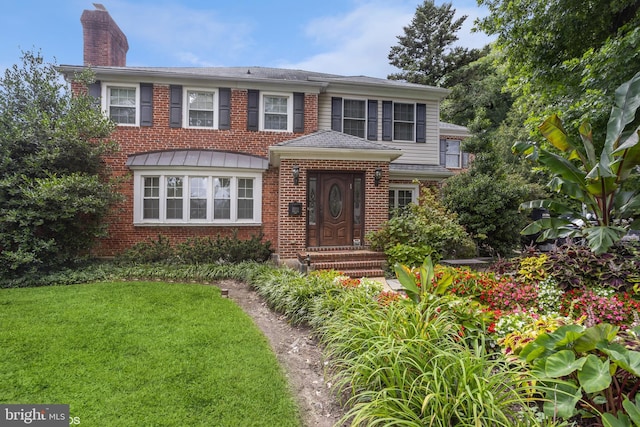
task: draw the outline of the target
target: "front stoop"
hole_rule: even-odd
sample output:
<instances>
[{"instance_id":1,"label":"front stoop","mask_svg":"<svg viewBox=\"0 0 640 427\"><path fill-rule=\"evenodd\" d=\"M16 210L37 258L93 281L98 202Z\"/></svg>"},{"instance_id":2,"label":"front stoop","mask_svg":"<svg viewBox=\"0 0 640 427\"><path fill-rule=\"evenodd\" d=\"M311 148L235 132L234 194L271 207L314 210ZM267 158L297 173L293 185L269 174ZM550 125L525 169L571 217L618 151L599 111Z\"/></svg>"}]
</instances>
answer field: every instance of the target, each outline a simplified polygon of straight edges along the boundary
<instances>
[{"instance_id":1,"label":"front stoop","mask_svg":"<svg viewBox=\"0 0 640 427\"><path fill-rule=\"evenodd\" d=\"M307 248L307 250L297 254L297 259L301 266L301 270L307 272L317 270L337 270L352 278L371 277L383 277L386 260L384 253L372 251L361 247L323 247L321 248Z\"/></svg>"}]
</instances>

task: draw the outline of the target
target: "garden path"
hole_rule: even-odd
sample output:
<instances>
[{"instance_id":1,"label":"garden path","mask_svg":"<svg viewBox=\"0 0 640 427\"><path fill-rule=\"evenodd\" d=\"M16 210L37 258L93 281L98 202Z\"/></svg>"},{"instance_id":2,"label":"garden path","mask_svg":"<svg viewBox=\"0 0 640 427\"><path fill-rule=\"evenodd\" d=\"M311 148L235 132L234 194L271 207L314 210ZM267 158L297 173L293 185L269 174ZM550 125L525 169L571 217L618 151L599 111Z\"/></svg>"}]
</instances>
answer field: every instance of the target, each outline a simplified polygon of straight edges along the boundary
<instances>
[{"instance_id":1,"label":"garden path","mask_svg":"<svg viewBox=\"0 0 640 427\"><path fill-rule=\"evenodd\" d=\"M246 284L238 281L226 280L215 283L222 289L228 289L228 296L246 312L269 340L270 344L286 374L293 394L298 402L305 427L333 427L345 413L344 409L340 405L330 389L330 384L325 381L324 374L324 362L321 349L308 327L293 326L288 323L285 317L278 314L271 310L260 296Z\"/></svg>"}]
</instances>

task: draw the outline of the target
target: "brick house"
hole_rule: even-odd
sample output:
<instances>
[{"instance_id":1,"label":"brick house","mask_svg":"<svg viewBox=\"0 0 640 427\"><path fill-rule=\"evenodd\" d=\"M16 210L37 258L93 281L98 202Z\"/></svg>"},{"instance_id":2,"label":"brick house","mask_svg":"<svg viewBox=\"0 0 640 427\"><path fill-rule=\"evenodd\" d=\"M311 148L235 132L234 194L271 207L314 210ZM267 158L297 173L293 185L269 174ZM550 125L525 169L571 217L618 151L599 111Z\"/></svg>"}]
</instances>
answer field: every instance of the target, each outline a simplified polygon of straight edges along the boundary
<instances>
[{"instance_id":1,"label":"brick house","mask_svg":"<svg viewBox=\"0 0 640 427\"><path fill-rule=\"evenodd\" d=\"M439 88L361 76L345 76L295 70L254 67L181 68L175 67L126 67L127 38L104 8L96 4L96 10L85 10L81 17L84 39L84 66L61 65L57 68L72 82L74 74L90 66L98 80L87 89L100 100L101 109L118 125L112 136L121 150L105 160L115 176L126 177L123 191L127 201L110 217L109 235L99 246L100 255L113 256L137 242L164 235L176 242L192 237L225 235L234 231L243 239L262 232L272 244L276 261L294 263L315 249L367 247L366 235L387 220L391 209L417 201L420 185L438 182L466 166L467 156L460 149L462 139L468 135L467 128L439 122L439 104L449 91Z\"/></svg>"}]
</instances>

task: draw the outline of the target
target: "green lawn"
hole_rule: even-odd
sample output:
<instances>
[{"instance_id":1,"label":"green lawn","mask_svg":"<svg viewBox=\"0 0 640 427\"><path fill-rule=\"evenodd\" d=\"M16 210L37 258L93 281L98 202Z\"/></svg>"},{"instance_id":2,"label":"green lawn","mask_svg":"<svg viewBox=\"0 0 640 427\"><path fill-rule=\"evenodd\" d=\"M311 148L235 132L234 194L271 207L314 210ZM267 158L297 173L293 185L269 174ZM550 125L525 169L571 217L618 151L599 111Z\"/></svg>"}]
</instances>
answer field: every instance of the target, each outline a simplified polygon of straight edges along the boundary
<instances>
[{"instance_id":1,"label":"green lawn","mask_svg":"<svg viewBox=\"0 0 640 427\"><path fill-rule=\"evenodd\" d=\"M80 418L81 426L300 426L300 417L282 371L266 339L247 316L232 301L220 297L220 289L210 286L160 283L134 282L0 290L0 403L69 403L71 416Z\"/></svg>"}]
</instances>

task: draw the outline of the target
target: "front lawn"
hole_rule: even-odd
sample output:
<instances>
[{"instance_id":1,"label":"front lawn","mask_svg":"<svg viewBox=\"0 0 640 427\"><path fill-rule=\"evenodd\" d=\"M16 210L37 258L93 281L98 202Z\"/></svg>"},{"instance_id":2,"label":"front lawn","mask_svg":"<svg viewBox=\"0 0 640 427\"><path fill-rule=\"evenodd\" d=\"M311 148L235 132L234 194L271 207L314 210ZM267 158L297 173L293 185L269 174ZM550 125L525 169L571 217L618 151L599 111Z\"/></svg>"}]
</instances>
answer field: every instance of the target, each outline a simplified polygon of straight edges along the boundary
<instances>
[{"instance_id":1,"label":"front lawn","mask_svg":"<svg viewBox=\"0 0 640 427\"><path fill-rule=\"evenodd\" d=\"M188 425L193 426L299 426L300 418L283 373L265 338L248 317L232 301L221 298L219 289L211 286L142 282L89 284L57 287L0 290L0 403L69 403L71 416L80 418L81 425L156 426Z\"/></svg>"}]
</instances>

